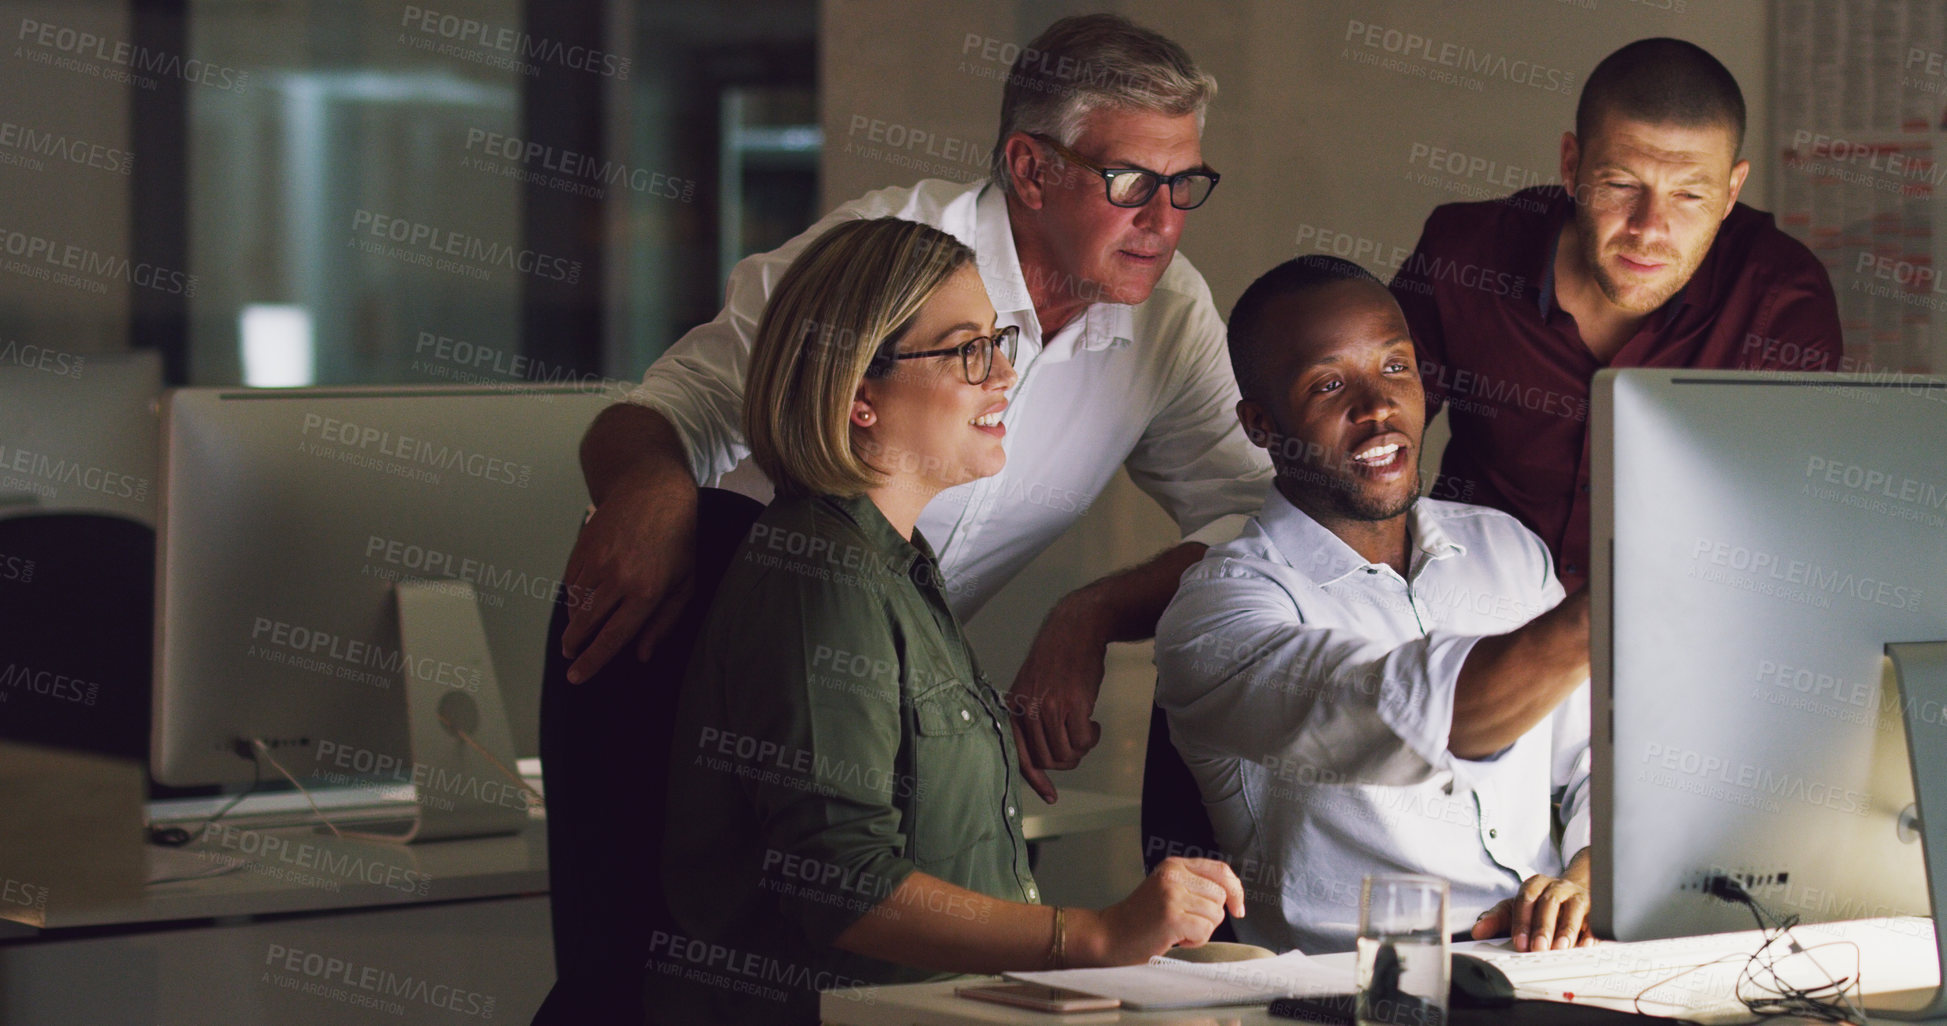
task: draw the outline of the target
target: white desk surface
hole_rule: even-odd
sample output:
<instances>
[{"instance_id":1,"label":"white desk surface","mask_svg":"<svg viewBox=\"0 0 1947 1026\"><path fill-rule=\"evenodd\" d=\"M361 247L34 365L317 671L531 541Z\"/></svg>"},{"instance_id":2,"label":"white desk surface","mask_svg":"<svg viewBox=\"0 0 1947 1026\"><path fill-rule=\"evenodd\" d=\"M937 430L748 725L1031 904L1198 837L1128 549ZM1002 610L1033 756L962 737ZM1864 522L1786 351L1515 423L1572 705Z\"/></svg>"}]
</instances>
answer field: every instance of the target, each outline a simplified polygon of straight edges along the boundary
<instances>
[{"instance_id":1,"label":"white desk surface","mask_svg":"<svg viewBox=\"0 0 1947 1026\"><path fill-rule=\"evenodd\" d=\"M51 895L41 923L0 920L0 942L38 937L42 929L127 925L281 913L329 911L544 893L548 890L545 822L535 817L521 834L408 845L334 838L309 826L215 832L198 843L174 850L144 846L150 858L175 858L192 864L242 861L242 867L216 876L147 885L136 900L82 908L62 908L58 895ZM1139 799L1065 788L1053 807L1030 794L1022 823L1030 841L1140 822ZM262 846L273 837L280 846L266 856Z\"/></svg>"},{"instance_id":2,"label":"white desk surface","mask_svg":"<svg viewBox=\"0 0 1947 1026\"><path fill-rule=\"evenodd\" d=\"M955 988L973 983L998 981L1000 977L970 977L940 982L826 991L821 997L820 1010L823 1026L911 1026L918 1022L933 1026L991 1026L995 1024L1045 1024L1049 1026L1091 1026L1100 1022L1144 1026L1288 1026L1297 1020L1271 1016L1265 1006L1246 1006L1142 1012L1124 1010L1056 1015L957 997ZM1317 957L1322 964L1352 966L1355 956L1351 952Z\"/></svg>"},{"instance_id":3,"label":"white desk surface","mask_svg":"<svg viewBox=\"0 0 1947 1026\"><path fill-rule=\"evenodd\" d=\"M1271 1016L1266 1006L1244 1006L1141 1012L1124 1010L1058 1015L957 997L954 989L971 983L1000 981L1000 977L968 977L940 982L834 990L821 994L820 1013L823 1026L959 1026L1088 1026L1111 1023L1121 1026L1288 1026L1298 1020ZM1352 968L1357 956L1351 952L1315 956L1316 962ZM1812 1023L1808 1018L1778 1017L1764 1022L1782 1024ZM1932 1026L1947 1026L1947 1020L1931 1020Z\"/></svg>"},{"instance_id":4,"label":"white desk surface","mask_svg":"<svg viewBox=\"0 0 1947 1026\"><path fill-rule=\"evenodd\" d=\"M146 849L189 864L242 862L241 867L220 875L152 884L135 901L82 908L62 908L57 895L50 896L41 926L46 929L138 924L251 915L393 906L547 892L546 823L534 818L520 834L409 845L335 838L306 825L254 831L238 829L177 849ZM0 940L30 937L40 932L32 925L0 921ZM273 838L282 845L267 854L262 847Z\"/></svg>"}]
</instances>

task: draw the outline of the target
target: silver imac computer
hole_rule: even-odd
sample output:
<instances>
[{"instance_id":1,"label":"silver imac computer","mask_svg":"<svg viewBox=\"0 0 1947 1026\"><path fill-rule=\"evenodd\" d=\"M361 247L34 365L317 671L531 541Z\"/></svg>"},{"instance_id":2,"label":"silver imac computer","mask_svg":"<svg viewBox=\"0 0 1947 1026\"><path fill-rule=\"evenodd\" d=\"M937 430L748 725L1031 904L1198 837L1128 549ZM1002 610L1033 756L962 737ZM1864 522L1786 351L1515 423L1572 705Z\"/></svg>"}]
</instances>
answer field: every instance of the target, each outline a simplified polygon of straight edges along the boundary
<instances>
[{"instance_id":1,"label":"silver imac computer","mask_svg":"<svg viewBox=\"0 0 1947 1026\"><path fill-rule=\"evenodd\" d=\"M1594 500L1592 516L1593 924L1598 934L1626 941L1749 929L1750 912L1712 896L1713 880L1727 877L1771 910L1809 923L1933 913L1947 882L1947 639L1947 380L1907 377L1629 370L1597 374L1592 425ZM1892 1012L1947 1009L1930 990L1867 1000Z\"/></svg>"},{"instance_id":2,"label":"silver imac computer","mask_svg":"<svg viewBox=\"0 0 1947 1026\"><path fill-rule=\"evenodd\" d=\"M515 761L538 751L536 716L548 623L557 604L577 599L560 579L587 501L577 455L581 434L610 397L569 386L522 389L422 386L275 390L183 389L170 392L164 403L152 771L168 786L245 785L287 773L308 788L337 785L374 794L378 784L409 785L415 793L383 831L418 840L519 830L528 816Z\"/></svg>"},{"instance_id":3,"label":"silver imac computer","mask_svg":"<svg viewBox=\"0 0 1947 1026\"><path fill-rule=\"evenodd\" d=\"M161 361L155 352L75 354L9 341L0 344L0 516L23 512L84 512L116 514L153 527L157 471L157 401L163 389Z\"/></svg>"}]
</instances>

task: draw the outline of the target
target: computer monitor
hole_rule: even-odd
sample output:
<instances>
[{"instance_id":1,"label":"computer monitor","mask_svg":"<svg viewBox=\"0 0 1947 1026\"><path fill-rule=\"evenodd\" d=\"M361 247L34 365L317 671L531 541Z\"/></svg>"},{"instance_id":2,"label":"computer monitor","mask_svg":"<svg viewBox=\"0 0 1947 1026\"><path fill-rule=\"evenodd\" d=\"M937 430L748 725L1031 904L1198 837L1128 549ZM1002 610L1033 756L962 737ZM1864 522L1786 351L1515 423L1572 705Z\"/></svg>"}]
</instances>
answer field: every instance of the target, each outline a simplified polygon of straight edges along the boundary
<instances>
[{"instance_id":1,"label":"computer monitor","mask_svg":"<svg viewBox=\"0 0 1947 1026\"><path fill-rule=\"evenodd\" d=\"M1931 912L1906 734L1908 712L1947 742L1947 711L1926 694L1903 694L1888 668L1887 644L1947 641L1947 381L1906 377L1630 370L1597 374L1592 419L1593 927L1602 935L1631 940L1749 929L1750 912L1708 894L1714 876L1732 878L1771 910L1812 922Z\"/></svg>"},{"instance_id":2,"label":"computer monitor","mask_svg":"<svg viewBox=\"0 0 1947 1026\"><path fill-rule=\"evenodd\" d=\"M478 717L474 737L505 732L515 753L451 786L500 789L496 773L538 750L536 721L547 628L558 603L578 600L560 580L588 499L577 459L578 439L609 397L571 386L522 389L422 386L275 390L183 389L169 392L164 405L152 770L159 781L174 786L247 784L274 759L307 785L393 780L428 788L426 766L437 763L407 710L423 691L441 716ZM265 763L237 748L261 740Z\"/></svg>"},{"instance_id":3,"label":"computer monitor","mask_svg":"<svg viewBox=\"0 0 1947 1026\"><path fill-rule=\"evenodd\" d=\"M163 387L161 361L154 351L106 354L71 353L14 341L0 341L0 516L23 512L88 512L117 514L153 527L157 469L157 401Z\"/></svg>"}]
</instances>

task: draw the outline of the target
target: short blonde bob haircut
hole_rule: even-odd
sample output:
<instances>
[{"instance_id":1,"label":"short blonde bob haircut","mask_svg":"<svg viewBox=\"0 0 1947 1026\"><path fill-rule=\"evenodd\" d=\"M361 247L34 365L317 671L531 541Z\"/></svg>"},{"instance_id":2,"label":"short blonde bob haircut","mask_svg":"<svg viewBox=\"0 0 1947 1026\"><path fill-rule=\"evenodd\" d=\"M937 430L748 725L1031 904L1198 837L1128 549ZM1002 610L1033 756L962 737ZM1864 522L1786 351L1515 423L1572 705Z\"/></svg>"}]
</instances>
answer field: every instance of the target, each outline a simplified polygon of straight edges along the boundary
<instances>
[{"instance_id":1,"label":"short blonde bob haircut","mask_svg":"<svg viewBox=\"0 0 1947 1026\"><path fill-rule=\"evenodd\" d=\"M853 439L849 417L858 388L881 348L889 349L910 327L921 307L956 271L974 261L973 250L946 233L917 222L885 217L843 222L815 239L793 262L774 288L757 326L743 406L743 427L755 461L780 494L856 496L884 481L884 473L866 459Z\"/></svg>"}]
</instances>

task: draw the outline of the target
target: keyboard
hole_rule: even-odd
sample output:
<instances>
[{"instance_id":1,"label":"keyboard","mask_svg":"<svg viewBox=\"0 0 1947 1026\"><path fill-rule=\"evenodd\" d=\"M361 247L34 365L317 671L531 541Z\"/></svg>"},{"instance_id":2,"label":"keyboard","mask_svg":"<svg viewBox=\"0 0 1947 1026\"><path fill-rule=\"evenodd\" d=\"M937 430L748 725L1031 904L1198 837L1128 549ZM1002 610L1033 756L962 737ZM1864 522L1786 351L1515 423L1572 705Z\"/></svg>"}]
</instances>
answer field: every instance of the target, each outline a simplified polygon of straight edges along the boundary
<instances>
[{"instance_id":1,"label":"keyboard","mask_svg":"<svg viewBox=\"0 0 1947 1026\"><path fill-rule=\"evenodd\" d=\"M1467 952L1501 971L1516 988L1619 975L1638 976L1673 973L1718 964L1739 968L1764 943L1761 933L1753 931L1626 943L1600 942L1593 946L1531 953L1521 953L1496 947L1480 947Z\"/></svg>"},{"instance_id":2,"label":"keyboard","mask_svg":"<svg viewBox=\"0 0 1947 1026\"><path fill-rule=\"evenodd\" d=\"M1763 933L1752 931L1626 943L1604 941L1590 947L1522 954L1498 944L1472 946L1466 952L1504 974L1518 997L1560 999L1572 992L1575 1001L1663 1013L1656 1006L1685 1009L1684 1018L1708 1021L1695 1014L1711 1008L1732 1009L1737 1005L1738 979L1763 943ZM1940 980L1932 922L1926 918L1889 917L1796 926L1790 933L1801 950L1774 944L1765 973L1798 987L1815 988L1844 978L1858 988L1869 1008L1890 999L1886 1007L1902 1007L1916 995L1924 997Z\"/></svg>"}]
</instances>

